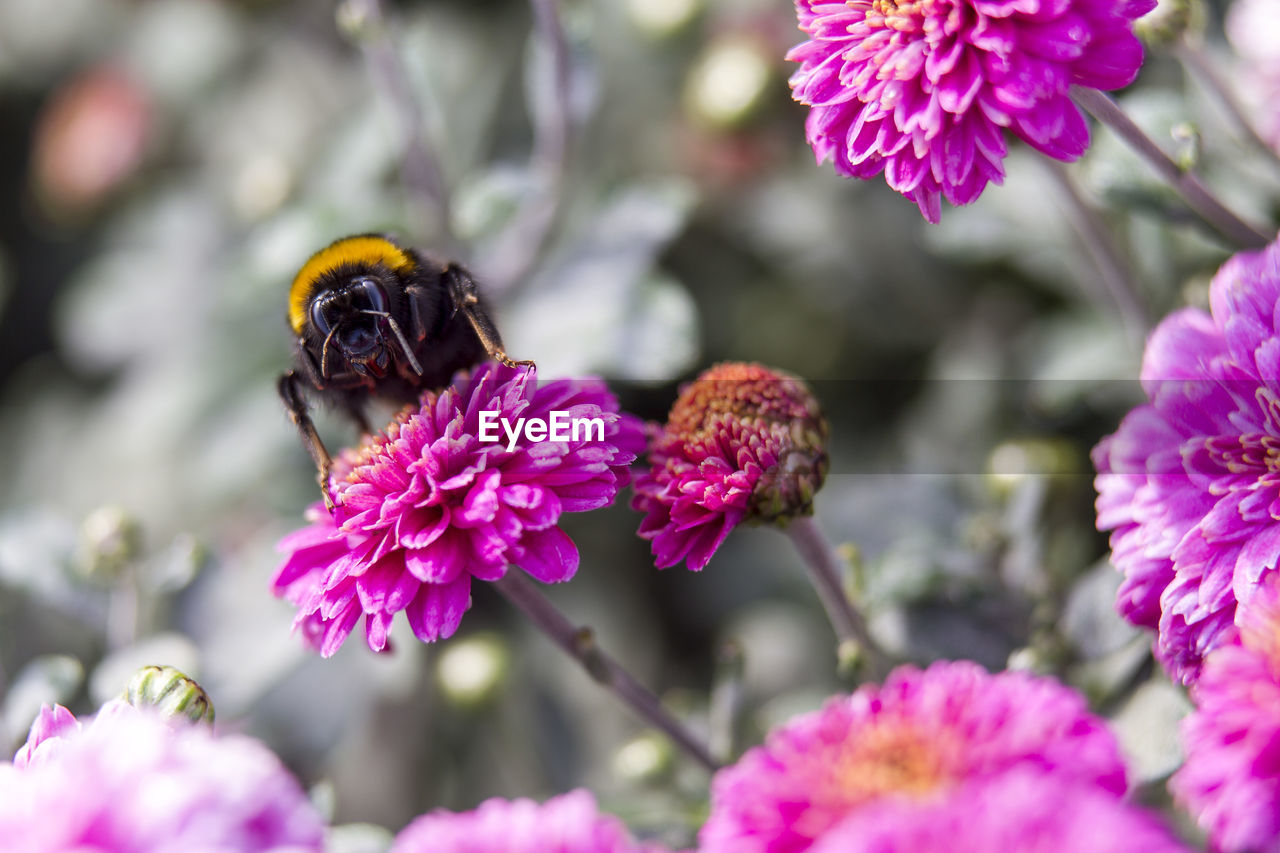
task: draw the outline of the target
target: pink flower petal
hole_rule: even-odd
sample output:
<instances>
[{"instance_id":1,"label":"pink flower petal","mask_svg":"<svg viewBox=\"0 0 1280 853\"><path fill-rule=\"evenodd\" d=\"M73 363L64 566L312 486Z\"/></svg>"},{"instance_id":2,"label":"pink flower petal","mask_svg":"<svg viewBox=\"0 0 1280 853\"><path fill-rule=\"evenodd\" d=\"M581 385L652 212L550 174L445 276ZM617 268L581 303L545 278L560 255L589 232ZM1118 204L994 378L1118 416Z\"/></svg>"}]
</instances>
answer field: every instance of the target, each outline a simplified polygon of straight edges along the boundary
<instances>
[{"instance_id":1,"label":"pink flower petal","mask_svg":"<svg viewBox=\"0 0 1280 853\"><path fill-rule=\"evenodd\" d=\"M569 580L577 571L579 560L578 551L572 540L559 527L550 527L526 532L519 545L512 549L511 561L542 583L555 583Z\"/></svg>"}]
</instances>

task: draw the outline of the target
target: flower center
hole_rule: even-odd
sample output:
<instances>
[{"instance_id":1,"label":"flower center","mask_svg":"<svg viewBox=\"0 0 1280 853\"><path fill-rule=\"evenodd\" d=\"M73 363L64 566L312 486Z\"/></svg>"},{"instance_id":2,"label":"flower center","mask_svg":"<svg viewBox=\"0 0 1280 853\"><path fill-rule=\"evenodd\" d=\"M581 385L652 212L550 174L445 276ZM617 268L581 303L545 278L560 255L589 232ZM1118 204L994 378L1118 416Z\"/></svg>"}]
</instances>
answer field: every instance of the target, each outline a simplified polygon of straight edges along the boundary
<instances>
[{"instance_id":1,"label":"flower center","mask_svg":"<svg viewBox=\"0 0 1280 853\"><path fill-rule=\"evenodd\" d=\"M1204 446L1210 461L1221 469L1233 474L1258 473L1280 473L1280 438L1267 434L1252 433L1235 436L1214 436L1205 440Z\"/></svg>"},{"instance_id":2,"label":"flower center","mask_svg":"<svg viewBox=\"0 0 1280 853\"><path fill-rule=\"evenodd\" d=\"M817 405L810 391L800 382L757 365L729 363L715 366L705 372L683 389L668 418L668 430L686 440L694 440L716 429L714 425L724 414L742 422L774 423L816 418Z\"/></svg>"},{"instance_id":3,"label":"flower center","mask_svg":"<svg viewBox=\"0 0 1280 853\"><path fill-rule=\"evenodd\" d=\"M377 465L388 453L388 446L398 439L401 428L415 410L413 406L406 406L396 414L386 427L376 433L364 437L358 447L345 449L334 459L333 474L340 493L348 485L364 481L367 467Z\"/></svg>"},{"instance_id":4,"label":"flower center","mask_svg":"<svg viewBox=\"0 0 1280 853\"><path fill-rule=\"evenodd\" d=\"M843 803L854 805L885 795L921 796L945 786L952 778L952 749L944 731L926 732L914 726L895 722L883 722L857 733L846 746L840 758L834 763L832 783Z\"/></svg>"},{"instance_id":5,"label":"flower center","mask_svg":"<svg viewBox=\"0 0 1280 853\"><path fill-rule=\"evenodd\" d=\"M883 26L889 29L901 31L914 31L919 30L924 19L934 14L935 0L871 0L871 13L883 19Z\"/></svg>"}]
</instances>

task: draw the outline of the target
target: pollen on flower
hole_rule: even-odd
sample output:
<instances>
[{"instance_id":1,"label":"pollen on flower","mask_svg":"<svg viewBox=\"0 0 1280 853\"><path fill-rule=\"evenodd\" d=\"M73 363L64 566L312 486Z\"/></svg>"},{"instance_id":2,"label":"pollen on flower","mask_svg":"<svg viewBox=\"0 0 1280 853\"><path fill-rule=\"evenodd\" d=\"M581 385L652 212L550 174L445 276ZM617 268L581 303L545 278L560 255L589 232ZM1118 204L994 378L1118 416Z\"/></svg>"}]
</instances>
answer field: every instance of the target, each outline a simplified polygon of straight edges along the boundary
<instances>
[{"instance_id":1,"label":"pollen on flower","mask_svg":"<svg viewBox=\"0 0 1280 853\"><path fill-rule=\"evenodd\" d=\"M1204 446L1211 462L1233 474L1238 474L1260 469L1271 472L1280 472L1280 438L1264 434L1247 434L1236 436L1212 436L1204 440Z\"/></svg>"},{"instance_id":2,"label":"pollen on flower","mask_svg":"<svg viewBox=\"0 0 1280 853\"><path fill-rule=\"evenodd\" d=\"M826 430L817 401L801 381L756 364L744 363L722 363L707 370L682 390L668 417L667 430L687 440L700 438L709 431L723 427L722 416L728 415L755 422L785 422L795 420L811 421L813 426L825 435Z\"/></svg>"},{"instance_id":3,"label":"pollen on flower","mask_svg":"<svg viewBox=\"0 0 1280 853\"><path fill-rule=\"evenodd\" d=\"M929 731L908 722L893 720L874 723L848 743L846 751L835 762L834 784L848 803L853 804L876 797L893 794L915 796L924 795L947 785L955 774L949 760L953 751L951 733L944 729Z\"/></svg>"},{"instance_id":4,"label":"pollen on flower","mask_svg":"<svg viewBox=\"0 0 1280 853\"><path fill-rule=\"evenodd\" d=\"M915 0L915 2L896 2L896 0L872 0L872 11L883 18L879 22L889 29L909 33L921 28L928 16L933 16L934 0ZM868 21L875 23L876 19L869 14Z\"/></svg>"},{"instance_id":5,"label":"pollen on flower","mask_svg":"<svg viewBox=\"0 0 1280 853\"><path fill-rule=\"evenodd\" d=\"M388 446L394 443L399 436L400 430L415 408L407 405L394 416L390 422L379 432L364 435L355 447L344 448L334 459L331 477L332 488L339 496L347 484L359 482L365 473L362 469L377 464L380 458L386 455Z\"/></svg>"}]
</instances>

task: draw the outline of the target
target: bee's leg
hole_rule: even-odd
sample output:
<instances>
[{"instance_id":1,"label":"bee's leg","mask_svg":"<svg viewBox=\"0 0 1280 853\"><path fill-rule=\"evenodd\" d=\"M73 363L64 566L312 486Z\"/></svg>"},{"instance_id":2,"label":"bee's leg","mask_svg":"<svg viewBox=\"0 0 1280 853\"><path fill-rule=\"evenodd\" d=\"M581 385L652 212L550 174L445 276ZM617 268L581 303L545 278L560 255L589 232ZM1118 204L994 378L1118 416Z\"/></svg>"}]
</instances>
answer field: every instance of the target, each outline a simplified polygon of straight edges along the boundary
<instances>
[{"instance_id":1,"label":"bee's leg","mask_svg":"<svg viewBox=\"0 0 1280 853\"><path fill-rule=\"evenodd\" d=\"M434 331L439 331L442 312L450 308L451 299L448 294L448 286L442 286L444 281L443 272L438 272L439 279L416 277L406 285L405 290L408 300L409 322L409 336L412 341L421 343ZM433 268L437 265L429 264Z\"/></svg>"},{"instance_id":2,"label":"bee's leg","mask_svg":"<svg viewBox=\"0 0 1280 853\"><path fill-rule=\"evenodd\" d=\"M463 314L486 351L489 357L511 367L524 366L534 366L534 362L529 360L515 361L506 354L500 335L479 296L476 284L467 271L456 264L447 264L444 270L443 277L455 310Z\"/></svg>"},{"instance_id":3,"label":"bee's leg","mask_svg":"<svg viewBox=\"0 0 1280 853\"><path fill-rule=\"evenodd\" d=\"M309 416L307 404L303 396L298 372L291 370L281 376L278 383L278 390L290 419L297 428L303 444L313 459L317 467L317 478L326 508L332 512L334 507L330 493L329 484L332 465L332 459L316 430Z\"/></svg>"},{"instance_id":4,"label":"bee's leg","mask_svg":"<svg viewBox=\"0 0 1280 853\"><path fill-rule=\"evenodd\" d=\"M312 385L317 388L323 388L325 384L322 368L306 344L304 338L298 338L295 342L294 352L296 362L302 366Z\"/></svg>"}]
</instances>

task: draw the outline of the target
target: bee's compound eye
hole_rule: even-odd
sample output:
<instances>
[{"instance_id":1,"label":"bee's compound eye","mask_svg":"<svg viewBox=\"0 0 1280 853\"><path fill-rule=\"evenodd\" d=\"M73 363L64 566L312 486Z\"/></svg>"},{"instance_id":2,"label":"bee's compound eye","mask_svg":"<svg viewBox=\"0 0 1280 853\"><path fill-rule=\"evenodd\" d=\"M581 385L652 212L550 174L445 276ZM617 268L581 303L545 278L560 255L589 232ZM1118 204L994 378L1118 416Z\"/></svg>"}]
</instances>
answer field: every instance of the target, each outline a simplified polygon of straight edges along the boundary
<instances>
[{"instance_id":1,"label":"bee's compound eye","mask_svg":"<svg viewBox=\"0 0 1280 853\"><path fill-rule=\"evenodd\" d=\"M318 333L321 335L327 336L331 330L331 326L326 312L327 302L321 299L317 299L311 302L309 314L311 321Z\"/></svg>"},{"instance_id":2,"label":"bee's compound eye","mask_svg":"<svg viewBox=\"0 0 1280 853\"><path fill-rule=\"evenodd\" d=\"M361 310L365 310L385 314L387 310L387 297L381 284L373 278L363 277L353 282L350 287L353 305Z\"/></svg>"}]
</instances>

